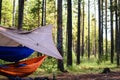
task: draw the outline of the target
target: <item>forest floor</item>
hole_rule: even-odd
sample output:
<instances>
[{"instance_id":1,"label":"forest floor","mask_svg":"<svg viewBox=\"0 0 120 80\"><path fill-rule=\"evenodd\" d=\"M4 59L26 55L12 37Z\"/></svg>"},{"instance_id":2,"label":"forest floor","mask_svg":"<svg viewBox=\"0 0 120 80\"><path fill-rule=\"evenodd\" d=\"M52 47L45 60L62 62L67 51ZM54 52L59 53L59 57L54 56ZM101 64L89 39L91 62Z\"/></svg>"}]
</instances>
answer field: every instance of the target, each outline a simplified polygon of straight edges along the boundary
<instances>
[{"instance_id":1,"label":"forest floor","mask_svg":"<svg viewBox=\"0 0 120 80\"><path fill-rule=\"evenodd\" d=\"M56 80L120 80L120 72L116 71L118 72L113 72L101 74L102 73L96 74L92 74L94 73L88 74L77 74L75 75L67 73L60 74L56 76ZM49 79L52 80L52 78Z\"/></svg>"},{"instance_id":2,"label":"forest floor","mask_svg":"<svg viewBox=\"0 0 120 80\"><path fill-rule=\"evenodd\" d=\"M56 75L55 74L55 79L58 80L120 80L120 71L116 71L114 72L105 73L103 74L104 73L92 74L94 73L88 74L74 74L66 72L67 73L63 73ZM37 75L38 76L31 75L31 76L21 79L24 80L53 80L53 76L47 76L48 79L42 79L46 77L46 76L39 77L41 76ZM8 79L4 77L0 77L0 80L8 80ZM40 79L34 79L36 78L42 78ZM16 80L18 80L17 78ZM33 79L30 79L31 78Z\"/></svg>"}]
</instances>

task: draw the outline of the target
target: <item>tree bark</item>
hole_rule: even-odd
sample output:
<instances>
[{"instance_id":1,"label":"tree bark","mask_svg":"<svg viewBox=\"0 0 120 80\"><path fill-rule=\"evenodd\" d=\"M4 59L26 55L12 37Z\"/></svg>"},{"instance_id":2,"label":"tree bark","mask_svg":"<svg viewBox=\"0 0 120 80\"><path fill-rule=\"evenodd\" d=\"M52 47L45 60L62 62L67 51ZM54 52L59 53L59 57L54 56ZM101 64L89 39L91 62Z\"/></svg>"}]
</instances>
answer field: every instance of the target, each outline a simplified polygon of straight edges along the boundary
<instances>
[{"instance_id":1,"label":"tree bark","mask_svg":"<svg viewBox=\"0 0 120 80\"><path fill-rule=\"evenodd\" d=\"M90 0L88 0L88 59L90 59Z\"/></svg>"},{"instance_id":2,"label":"tree bark","mask_svg":"<svg viewBox=\"0 0 120 80\"><path fill-rule=\"evenodd\" d=\"M67 0L67 29L68 37L67 35L68 39L67 43L68 42L67 48L68 46L67 53L67 66L72 66L72 1L71 0Z\"/></svg>"},{"instance_id":3,"label":"tree bark","mask_svg":"<svg viewBox=\"0 0 120 80\"><path fill-rule=\"evenodd\" d=\"M13 9L12 20L12 25L14 28L15 24L15 0L13 0Z\"/></svg>"},{"instance_id":4,"label":"tree bark","mask_svg":"<svg viewBox=\"0 0 120 80\"><path fill-rule=\"evenodd\" d=\"M102 51L101 46L101 7L100 6L101 0L98 0L98 16L99 20L98 18L99 22L99 32L98 30L99 35L99 39L98 43L99 47L99 52L98 57L100 61L101 59L102 54L101 49Z\"/></svg>"},{"instance_id":5,"label":"tree bark","mask_svg":"<svg viewBox=\"0 0 120 80\"><path fill-rule=\"evenodd\" d=\"M118 4L117 0L115 0L115 27L116 25L115 32L116 30L115 35L115 53L117 50L117 44L118 46L117 41L118 29L118 8L117 4L118 6L117 2Z\"/></svg>"},{"instance_id":6,"label":"tree bark","mask_svg":"<svg viewBox=\"0 0 120 80\"><path fill-rule=\"evenodd\" d=\"M105 33L106 37L105 42L105 49L106 51L105 50L106 56L106 60L108 60L108 47L107 34L107 0L105 0Z\"/></svg>"},{"instance_id":7,"label":"tree bark","mask_svg":"<svg viewBox=\"0 0 120 80\"><path fill-rule=\"evenodd\" d=\"M117 48L117 66L120 66L120 16L119 14L118 16L119 20L118 18L118 26L119 24L118 28L117 39L117 45L118 43ZM118 0L118 8L120 7L120 0ZM120 15L120 9L118 9L118 15L119 13Z\"/></svg>"},{"instance_id":8,"label":"tree bark","mask_svg":"<svg viewBox=\"0 0 120 80\"><path fill-rule=\"evenodd\" d=\"M46 0L43 0L42 3L42 26L46 25Z\"/></svg>"},{"instance_id":9,"label":"tree bark","mask_svg":"<svg viewBox=\"0 0 120 80\"><path fill-rule=\"evenodd\" d=\"M18 19L18 30L21 30L22 28L23 20L24 8L24 0L19 0L19 6Z\"/></svg>"},{"instance_id":10,"label":"tree bark","mask_svg":"<svg viewBox=\"0 0 120 80\"><path fill-rule=\"evenodd\" d=\"M58 50L62 56L63 58L63 40L62 36L63 38L62 31L62 0L58 0L57 3L58 3L57 6L58 6L57 9L57 27L58 25L57 30L57 46ZM64 65L63 60L58 60L58 69L63 72L64 70Z\"/></svg>"},{"instance_id":11,"label":"tree bark","mask_svg":"<svg viewBox=\"0 0 120 80\"><path fill-rule=\"evenodd\" d=\"M1 25L2 13L2 0L0 0L0 23Z\"/></svg>"},{"instance_id":12,"label":"tree bark","mask_svg":"<svg viewBox=\"0 0 120 80\"><path fill-rule=\"evenodd\" d=\"M112 3L113 5L112 0L110 0L110 4L111 8L110 9L110 21L111 25L110 23L111 27L111 63L113 63L114 55L114 41L113 34L114 36L113 27L113 12L112 7L113 7Z\"/></svg>"},{"instance_id":13,"label":"tree bark","mask_svg":"<svg viewBox=\"0 0 120 80\"><path fill-rule=\"evenodd\" d=\"M77 34L77 64L80 64L80 32L81 20L80 22L81 16L81 0L78 0L78 26L77 31L78 29Z\"/></svg>"},{"instance_id":14,"label":"tree bark","mask_svg":"<svg viewBox=\"0 0 120 80\"><path fill-rule=\"evenodd\" d=\"M37 4L38 12L37 10L38 20L38 24L37 24L39 28L40 24L40 7L41 1L39 0L37 0L38 3ZM43 13L43 12L42 11L42 13ZM39 55L39 54L38 53L38 55Z\"/></svg>"},{"instance_id":15,"label":"tree bark","mask_svg":"<svg viewBox=\"0 0 120 80\"><path fill-rule=\"evenodd\" d=\"M101 0L101 4L100 2L101 8L101 51L102 57L104 52L103 49L103 14L104 16L103 11L103 0Z\"/></svg>"},{"instance_id":16,"label":"tree bark","mask_svg":"<svg viewBox=\"0 0 120 80\"><path fill-rule=\"evenodd\" d=\"M84 15L85 11L84 10L84 4L85 4L84 0L83 1L83 20L82 33L82 53L81 55L83 58L84 54Z\"/></svg>"}]
</instances>

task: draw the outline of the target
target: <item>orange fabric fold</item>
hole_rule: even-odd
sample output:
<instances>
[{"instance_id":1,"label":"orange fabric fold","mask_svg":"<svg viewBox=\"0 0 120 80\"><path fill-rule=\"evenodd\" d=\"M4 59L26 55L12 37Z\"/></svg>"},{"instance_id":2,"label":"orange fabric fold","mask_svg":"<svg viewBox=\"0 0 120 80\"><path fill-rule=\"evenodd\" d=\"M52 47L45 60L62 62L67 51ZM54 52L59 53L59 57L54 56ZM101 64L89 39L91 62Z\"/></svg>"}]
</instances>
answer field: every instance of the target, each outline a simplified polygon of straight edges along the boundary
<instances>
[{"instance_id":1,"label":"orange fabric fold","mask_svg":"<svg viewBox=\"0 0 120 80\"><path fill-rule=\"evenodd\" d=\"M23 61L15 63L9 64L7 64L2 67L0 67L0 74L6 76L12 76L17 77L15 76L23 77L27 76L33 73L42 63L46 57L47 56L40 56L42 57L38 57L36 58L30 59ZM24 63L24 66L21 66L19 65L23 65Z\"/></svg>"}]
</instances>

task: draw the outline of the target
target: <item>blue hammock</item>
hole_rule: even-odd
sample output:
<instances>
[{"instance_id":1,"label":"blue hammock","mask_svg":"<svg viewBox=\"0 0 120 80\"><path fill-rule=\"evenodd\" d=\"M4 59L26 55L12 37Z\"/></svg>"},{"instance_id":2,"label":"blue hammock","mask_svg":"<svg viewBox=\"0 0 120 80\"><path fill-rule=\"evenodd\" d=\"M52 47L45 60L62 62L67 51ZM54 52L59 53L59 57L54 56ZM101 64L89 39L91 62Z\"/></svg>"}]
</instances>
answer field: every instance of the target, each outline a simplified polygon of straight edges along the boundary
<instances>
[{"instance_id":1,"label":"blue hammock","mask_svg":"<svg viewBox=\"0 0 120 80\"><path fill-rule=\"evenodd\" d=\"M0 59L11 62L18 62L18 61L28 57L29 56L35 51L29 48L20 46L16 47L10 47L6 46L8 47L4 46L0 46Z\"/></svg>"}]
</instances>

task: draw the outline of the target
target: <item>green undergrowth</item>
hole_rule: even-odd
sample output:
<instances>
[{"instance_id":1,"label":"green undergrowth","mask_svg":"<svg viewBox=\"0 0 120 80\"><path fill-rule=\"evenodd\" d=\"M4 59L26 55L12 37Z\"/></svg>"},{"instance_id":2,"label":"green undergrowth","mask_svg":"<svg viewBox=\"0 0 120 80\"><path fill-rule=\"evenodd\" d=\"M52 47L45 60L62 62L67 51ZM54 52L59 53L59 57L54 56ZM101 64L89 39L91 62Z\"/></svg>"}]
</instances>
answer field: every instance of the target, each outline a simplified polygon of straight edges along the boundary
<instances>
[{"instance_id":1,"label":"green undergrowth","mask_svg":"<svg viewBox=\"0 0 120 80\"><path fill-rule=\"evenodd\" d=\"M120 69L117 67L116 68L116 63L112 63L114 64L110 63L110 61L102 61L102 62L98 64L98 59L92 57L92 58L89 59L85 58L81 58L81 61L79 65L76 64L76 61L74 61L73 65L69 67L65 66L68 68L66 68L70 73L77 74L83 74L96 73L101 73L102 72L104 68L110 68L111 71L115 71Z\"/></svg>"},{"instance_id":2,"label":"green undergrowth","mask_svg":"<svg viewBox=\"0 0 120 80\"><path fill-rule=\"evenodd\" d=\"M119 69L120 68L116 67L116 63L110 63L110 61L103 61L99 63L98 64L98 59L94 57L92 57L89 59L85 58L81 58L81 61L79 65L76 64L75 56L73 56L73 62L72 66L67 66L66 64L66 60L64 57L64 65L65 71L66 69L69 73L76 74L87 74L94 73L92 74L100 73L102 72L104 68L110 68L111 71L118 71ZM44 75L42 76L46 75L46 76L55 74L59 74L63 73L58 70L57 69L57 60L53 58L49 57L43 62L42 66L40 66L36 72L35 71L34 75L42 75L40 76Z\"/></svg>"}]
</instances>

